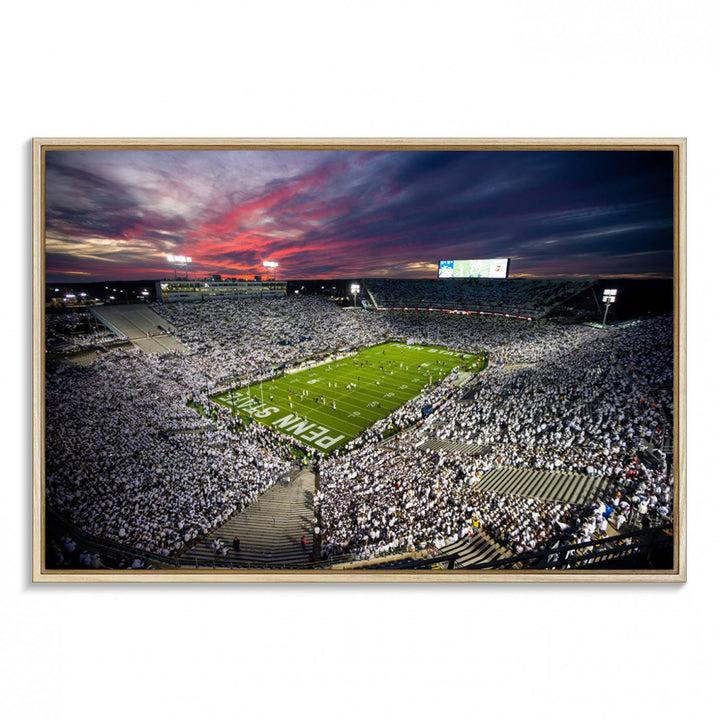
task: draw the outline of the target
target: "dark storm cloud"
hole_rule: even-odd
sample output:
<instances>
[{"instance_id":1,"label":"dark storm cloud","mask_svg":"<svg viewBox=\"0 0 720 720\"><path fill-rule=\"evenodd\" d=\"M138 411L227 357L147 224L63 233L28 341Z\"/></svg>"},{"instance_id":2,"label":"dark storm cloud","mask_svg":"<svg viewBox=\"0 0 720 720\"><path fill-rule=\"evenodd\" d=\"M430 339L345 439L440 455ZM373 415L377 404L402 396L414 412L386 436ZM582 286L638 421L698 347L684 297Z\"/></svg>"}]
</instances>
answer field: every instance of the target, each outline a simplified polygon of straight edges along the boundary
<instances>
[{"instance_id":1,"label":"dark storm cloud","mask_svg":"<svg viewBox=\"0 0 720 720\"><path fill-rule=\"evenodd\" d=\"M165 253L191 255L195 270L245 276L261 272L263 258L279 260L283 277L363 275L431 276L438 258L513 257L513 273L536 275L649 274L670 276L672 269L672 154L653 151L540 151L246 152L120 152L112 153L48 152L47 157L47 203L48 271L62 275L65 267L80 267L94 275L111 267L124 276L163 272Z\"/></svg>"},{"instance_id":2,"label":"dark storm cloud","mask_svg":"<svg viewBox=\"0 0 720 720\"><path fill-rule=\"evenodd\" d=\"M75 153L59 152L47 153L46 168L46 231L61 236L66 233L74 238L83 237L105 237L122 240L130 236L139 229L149 237L159 238L162 232L178 234L185 226L185 220L181 216L163 217L150 212L139 203L133 193L133 188L105 176L65 163Z\"/></svg>"},{"instance_id":3,"label":"dark storm cloud","mask_svg":"<svg viewBox=\"0 0 720 720\"><path fill-rule=\"evenodd\" d=\"M375 206L340 219L327 230L351 246L365 238L376 247L408 238L418 259L433 260L450 248L468 257L522 254L528 267L534 256L559 259L568 253L587 252L601 256L637 243L638 253L652 246L672 248L672 207L671 162L659 163L647 154L624 153L602 158L596 153L442 153L444 162L427 162L412 156L385 180L393 187L409 177L407 189L382 206Z\"/></svg>"}]
</instances>

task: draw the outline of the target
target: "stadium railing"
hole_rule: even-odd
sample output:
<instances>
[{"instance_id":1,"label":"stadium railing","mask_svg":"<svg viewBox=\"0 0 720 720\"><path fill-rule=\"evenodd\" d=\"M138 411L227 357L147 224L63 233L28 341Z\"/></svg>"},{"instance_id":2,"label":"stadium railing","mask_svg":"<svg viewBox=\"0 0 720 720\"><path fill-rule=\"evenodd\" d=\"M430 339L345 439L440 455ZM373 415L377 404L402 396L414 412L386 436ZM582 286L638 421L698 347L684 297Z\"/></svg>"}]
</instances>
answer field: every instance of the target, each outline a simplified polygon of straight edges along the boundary
<instances>
[{"instance_id":1,"label":"stadium railing","mask_svg":"<svg viewBox=\"0 0 720 720\"><path fill-rule=\"evenodd\" d=\"M66 533L75 539L78 544L91 551L115 558L119 558L122 554L143 559L156 566L176 568L180 567L180 563L176 558L140 549L114 541L96 537L79 527L50 505L46 505L46 526L54 523L59 533Z\"/></svg>"},{"instance_id":2,"label":"stadium railing","mask_svg":"<svg viewBox=\"0 0 720 720\"><path fill-rule=\"evenodd\" d=\"M651 553L665 554L673 548L672 525L667 524L662 526L644 530L633 530L610 537L562 546L545 550L519 554L506 558L480 563L458 565L459 554L445 556L440 559L430 559L403 563L397 567L403 569L430 569L441 564L450 570L524 569L529 570L568 570L599 569L608 564L631 561L635 558L646 557Z\"/></svg>"}]
</instances>

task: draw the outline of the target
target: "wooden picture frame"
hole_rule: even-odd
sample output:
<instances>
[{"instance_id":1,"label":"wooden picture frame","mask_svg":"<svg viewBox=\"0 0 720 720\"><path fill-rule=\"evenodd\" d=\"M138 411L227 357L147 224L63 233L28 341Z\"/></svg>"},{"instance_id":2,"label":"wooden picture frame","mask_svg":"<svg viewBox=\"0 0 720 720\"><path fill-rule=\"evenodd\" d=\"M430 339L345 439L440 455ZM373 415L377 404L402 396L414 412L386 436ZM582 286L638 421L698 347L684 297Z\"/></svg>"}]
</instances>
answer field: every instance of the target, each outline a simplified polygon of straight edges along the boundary
<instances>
[{"instance_id":1,"label":"wooden picture frame","mask_svg":"<svg viewBox=\"0 0 720 720\"><path fill-rule=\"evenodd\" d=\"M445 582L686 582L686 140L682 138L528 139L178 139L37 138L33 142L33 361L32 578L36 582ZM46 269L47 155L56 152L207 151L268 151L428 152L563 152L567 153L662 152L672 153L672 294L673 372L672 443L673 507L671 521L672 565L657 569L651 567L615 569L589 567L592 551L587 554L586 566L576 569L482 569L437 567L449 561L428 556L424 567L373 569L366 563L342 564L341 569L325 564L273 569L266 567L244 568L221 567L176 567L129 569L49 567L47 555L49 509L46 503L46 392ZM597 551L606 559L610 554L621 555L619 547ZM124 544L105 539L104 543L114 544L120 554ZM583 544L585 548L601 547L599 540ZM82 528L76 528L78 543L85 540ZM643 534L638 527L634 539Z\"/></svg>"}]
</instances>

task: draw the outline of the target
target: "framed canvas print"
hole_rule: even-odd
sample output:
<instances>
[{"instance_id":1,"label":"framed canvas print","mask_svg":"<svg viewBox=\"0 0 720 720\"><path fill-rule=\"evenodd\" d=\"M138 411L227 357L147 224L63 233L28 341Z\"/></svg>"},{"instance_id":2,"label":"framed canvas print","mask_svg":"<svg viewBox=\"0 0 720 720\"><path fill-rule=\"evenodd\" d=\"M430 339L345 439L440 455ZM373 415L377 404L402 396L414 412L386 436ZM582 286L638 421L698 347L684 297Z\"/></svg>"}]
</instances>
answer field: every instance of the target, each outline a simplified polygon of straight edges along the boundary
<instances>
[{"instance_id":1,"label":"framed canvas print","mask_svg":"<svg viewBox=\"0 0 720 720\"><path fill-rule=\"evenodd\" d=\"M33 144L33 577L36 582L279 581L287 582L685 581L685 139L418 139L36 139Z\"/></svg>"}]
</instances>

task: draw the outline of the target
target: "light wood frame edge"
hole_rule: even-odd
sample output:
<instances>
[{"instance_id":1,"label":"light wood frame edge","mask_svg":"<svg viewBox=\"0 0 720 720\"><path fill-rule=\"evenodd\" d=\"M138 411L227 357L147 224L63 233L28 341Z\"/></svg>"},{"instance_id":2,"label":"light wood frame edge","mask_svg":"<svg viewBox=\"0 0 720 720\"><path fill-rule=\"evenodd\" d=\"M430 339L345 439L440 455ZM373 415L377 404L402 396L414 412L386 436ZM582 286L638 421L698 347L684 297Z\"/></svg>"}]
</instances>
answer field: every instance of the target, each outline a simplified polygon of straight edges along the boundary
<instances>
[{"instance_id":1,"label":"light wood frame edge","mask_svg":"<svg viewBox=\"0 0 720 720\"><path fill-rule=\"evenodd\" d=\"M34 138L32 144L32 235L33 251L32 274L32 404L32 579L34 583L95 582L132 582L137 583L176 582L281 582L285 583L350 582L432 583L481 582L683 583L687 581L686 490L686 238L687 138L679 138L273 138ZM525 571L437 572L397 571L224 571L220 570L128 572L98 571L44 571L44 356L42 339L44 335L44 158L46 150L73 150L188 149L369 150L373 149L476 150L488 149L587 150L673 150L675 159L674 187L674 304L675 466L674 567L672 571L633 571L613 573L586 571Z\"/></svg>"}]
</instances>

